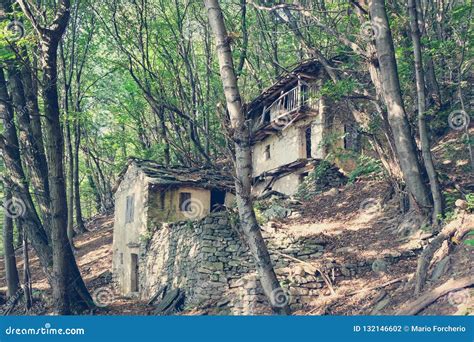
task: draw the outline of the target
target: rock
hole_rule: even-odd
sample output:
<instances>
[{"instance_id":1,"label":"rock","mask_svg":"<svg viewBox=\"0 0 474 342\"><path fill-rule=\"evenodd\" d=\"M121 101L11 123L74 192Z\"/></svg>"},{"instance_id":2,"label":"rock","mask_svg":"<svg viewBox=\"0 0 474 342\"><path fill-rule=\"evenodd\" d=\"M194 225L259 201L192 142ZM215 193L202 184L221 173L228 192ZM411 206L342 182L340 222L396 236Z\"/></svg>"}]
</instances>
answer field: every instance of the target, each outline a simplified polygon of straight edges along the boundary
<instances>
[{"instance_id":1,"label":"rock","mask_svg":"<svg viewBox=\"0 0 474 342\"><path fill-rule=\"evenodd\" d=\"M264 211L263 214L267 219L281 219L285 218L291 214L291 210L283 207L283 206L276 204L274 204Z\"/></svg>"},{"instance_id":2,"label":"rock","mask_svg":"<svg viewBox=\"0 0 474 342\"><path fill-rule=\"evenodd\" d=\"M298 265L299 266L294 267L292 270L292 274L295 275L300 276L304 276L306 272L305 271L303 267Z\"/></svg>"},{"instance_id":3,"label":"rock","mask_svg":"<svg viewBox=\"0 0 474 342\"><path fill-rule=\"evenodd\" d=\"M224 218L222 218L218 220L218 224L224 226L228 224L228 220Z\"/></svg>"},{"instance_id":4,"label":"rock","mask_svg":"<svg viewBox=\"0 0 474 342\"><path fill-rule=\"evenodd\" d=\"M203 268L207 269L212 271L223 270L224 266L225 265L221 262L203 262L202 265Z\"/></svg>"},{"instance_id":5,"label":"rock","mask_svg":"<svg viewBox=\"0 0 474 342\"><path fill-rule=\"evenodd\" d=\"M467 209L468 205L466 201L461 199L459 199L455 201L455 206L460 209L465 210Z\"/></svg>"},{"instance_id":6,"label":"rock","mask_svg":"<svg viewBox=\"0 0 474 342\"><path fill-rule=\"evenodd\" d=\"M387 272L388 268L388 263L383 259L377 259L372 263L371 267L374 272L379 273L383 273Z\"/></svg>"},{"instance_id":7,"label":"rock","mask_svg":"<svg viewBox=\"0 0 474 342\"><path fill-rule=\"evenodd\" d=\"M330 190L325 193L329 196L336 196L339 192L340 191L336 188L331 188Z\"/></svg>"},{"instance_id":8,"label":"rock","mask_svg":"<svg viewBox=\"0 0 474 342\"><path fill-rule=\"evenodd\" d=\"M301 218L301 216L302 216L300 212L293 211L288 217L289 218L294 219Z\"/></svg>"},{"instance_id":9,"label":"rock","mask_svg":"<svg viewBox=\"0 0 474 342\"><path fill-rule=\"evenodd\" d=\"M349 253L353 251L353 248L351 247L342 247L337 249L336 248L335 253L340 254Z\"/></svg>"},{"instance_id":10,"label":"rock","mask_svg":"<svg viewBox=\"0 0 474 342\"><path fill-rule=\"evenodd\" d=\"M290 198L287 202L292 205L301 205L302 203L302 202L294 198Z\"/></svg>"},{"instance_id":11,"label":"rock","mask_svg":"<svg viewBox=\"0 0 474 342\"><path fill-rule=\"evenodd\" d=\"M216 304L217 307L222 307L227 305L228 303L229 305L230 300L225 299L221 301Z\"/></svg>"},{"instance_id":12,"label":"rock","mask_svg":"<svg viewBox=\"0 0 474 342\"><path fill-rule=\"evenodd\" d=\"M421 233L419 238L422 240L426 240L434 236L434 233L430 232L425 232Z\"/></svg>"},{"instance_id":13,"label":"rock","mask_svg":"<svg viewBox=\"0 0 474 342\"><path fill-rule=\"evenodd\" d=\"M342 275L347 276L345 277L349 277L351 276L351 272L350 269L346 268L347 267L342 267L340 270Z\"/></svg>"},{"instance_id":14,"label":"rock","mask_svg":"<svg viewBox=\"0 0 474 342\"><path fill-rule=\"evenodd\" d=\"M214 247L202 247L201 250L202 252L209 253L214 253L218 250Z\"/></svg>"}]
</instances>

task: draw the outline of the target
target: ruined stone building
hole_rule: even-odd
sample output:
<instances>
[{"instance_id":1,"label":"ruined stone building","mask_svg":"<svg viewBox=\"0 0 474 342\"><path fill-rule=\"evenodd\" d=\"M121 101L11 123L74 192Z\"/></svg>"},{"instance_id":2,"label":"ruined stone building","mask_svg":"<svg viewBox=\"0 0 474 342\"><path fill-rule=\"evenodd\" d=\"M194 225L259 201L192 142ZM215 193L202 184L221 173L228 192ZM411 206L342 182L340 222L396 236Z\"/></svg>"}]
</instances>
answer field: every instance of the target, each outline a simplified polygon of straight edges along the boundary
<instances>
[{"instance_id":1,"label":"ruined stone building","mask_svg":"<svg viewBox=\"0 0 474 342\"><path fill-rule=\"evenodd\" d=\"M146 160L130 159L129 163L120 175L115 191L115 208L113 242L113 273L123 294L139 293L139 266L140 244L148 239L152 233L164 223L200 219L212 212L221 210L232 202L233 181L230 176L224 176L211 169L165 166Z\"/></svg>"},{"instance_id":2,"label":"ruined stone building","mask_svg":"<svg viewBox=\"0 0 474 342\"><path fill-rule=\"evenodd\" d=\"M252 121L253 146L252 151L253 173L253 193L257 196L271 190L288 195L294 194L302 181L314 167L318 160L324 159L331 150L342 149L354 149L357 141L356 128L347 114L349 110L340 103L323 94L321 90L324 83L327 78L326 73L318 62L311 60L300 64L291 71L283 75L271 86L265 90L248 105L248 116ZM339 166L351 167L341 162Z\"/></svg>"},{"instance_id":3,"label":"ruined stone building","mask_svg":"<svg viewBox=\"0 0 474 342\"><path fill-rule=\"evenodd\" d=\"M230 206L234 196L234 182L230 171L220 172L211 169L170 166L163 166L151 161L131 159L119 178L115 193L115 215L113 241L113 272L120 291L123 295L135 295L144 300L162 302L183 300L183 305L198 306L205 304L231 314L265 313L269 306L258 281L254 264L247 247L242 241L235 219L219 209ZM353 130L344 114L348 110L335 101L322 94L321 88L327 78L318 62L310 61L301 64L283 76L248 105L248 114L252 127L253 195L258 196L271 190L290 195L294 194L302 180L331 150L354 148ZM317 257L323 253L323 246L310 240L296 241L276 232L265 236L278 274L288 278L291 260L280 257L281 253L300 258ZM307 279L292 280L290 288L295 288L291 307L298 308L323 286L323 278L311 276ZM324 144L329 139L332 143Z\"/></svg>"}]
</instances>

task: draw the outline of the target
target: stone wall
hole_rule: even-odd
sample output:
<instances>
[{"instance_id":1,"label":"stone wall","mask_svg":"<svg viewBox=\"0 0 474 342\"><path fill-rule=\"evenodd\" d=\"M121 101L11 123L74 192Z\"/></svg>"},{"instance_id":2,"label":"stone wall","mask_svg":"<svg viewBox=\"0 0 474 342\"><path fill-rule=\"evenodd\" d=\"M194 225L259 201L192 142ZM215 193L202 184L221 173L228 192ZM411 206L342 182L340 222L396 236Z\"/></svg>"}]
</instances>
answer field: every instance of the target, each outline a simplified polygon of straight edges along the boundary
<instances>
[{"instance_id":1,"label":"stone wall","mask_svg":"<svg viewBox=\"0 0 474 342\"><path fill-rule=\"evenodd\" d=\"M150 240L142 243L139 269L140 275L140 294L143 300L148 300L166 285L168 290L179 288L185 292L185 308L205 308L215 314L249 315L256 314L270 314L269 304L260 285L248 248L242 244L238 234L231 226L225 213L214 213L199 221L174 223L157 228ZM322 261L325 243L312 237L294 238L284 233L274 232L263 232L279 279L285 291L283 294L275 294L275 301L288 301L293 310L297 310L310 303L317 296L329 290L320 274L301 262L309 259ZM368 260L359 262L355 261L340 265L330 262L322 263L319 267L333 283L353 277L359 272L378 271L373 269L373 261ZM392 263L401 258L414 256L413 255L393 255L378 259L378 263Z\"/></svg>"},{"instance_id":2,"label":"stone wall","mask_svg":"<svg viewBox=\"0 0 474 342\"><path fill-rule=\"evenodd\" d=\"M229 314L253 314L268 313L268 304L258 281L253 262L247 247L242 244L237 232L232 228L225 213L215 213L199 221L187 221L164 225L156 229L150 240L142 242L139 268L141 299L148 300L166 285L168 290L179 288L186 293L185 306L190 307L209 306L219 308L219 312ZM280 256L274 252L286 253L302 259L322 255L323 246L302 241L296 241L273 234L266 239L274 262L282 277L282 283L290 285L287 275L291 261ZM323 286L315 276L314 283L305 278L306 288L313 290ZM299 298L294 298L294 304L299 304Z\"/></svg>"}]
</instances>

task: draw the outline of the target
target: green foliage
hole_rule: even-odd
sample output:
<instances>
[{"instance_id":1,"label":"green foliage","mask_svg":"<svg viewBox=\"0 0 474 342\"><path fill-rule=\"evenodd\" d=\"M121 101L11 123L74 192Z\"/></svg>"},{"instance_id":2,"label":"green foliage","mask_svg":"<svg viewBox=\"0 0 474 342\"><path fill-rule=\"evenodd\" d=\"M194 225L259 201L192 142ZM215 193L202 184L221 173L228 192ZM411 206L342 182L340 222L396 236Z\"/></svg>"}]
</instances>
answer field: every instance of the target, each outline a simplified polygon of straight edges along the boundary
<instances>
[{"instance_id":1,"label":"green foliage","mask_svg":"<svg viewBox=\"0 0 474 342\"><path fill-rule=\"evenodd\" d=\"M466 197L467 205L467 209L470 211L474 211L474 193L470 193L465 196Z\"/></svg>"},{"instance_id":2,"label":"green foliage","mask_svg":"<svg viewBox=\"0 0 474 342\"><path fill-rule=\"evenodd\" d=\"M339 100L345 96L347 96L354 92L355 89L359 86L355 79L344 79L335 83L331 81L325 82L322 87L320 92L321 96L327 96L335 100Z\"/></svg>"},{"instance_id":3,"label":"green foliage","mask_svg":"<svg viewBox=\"0 0 474 342\"><path fill-rule=\"evenodd\" d=\"M147 244L151 239L153 235L153 231L149 230L147 230L139 236L140 243L141 242Z\"/></svg>"},{"instance_id":4,"label":"green foliage","mask_svg":"<svg viewBox=\"0 0 474 342\"><path fill-rule=\"evenodd\" d=\"M383 174L383 170L380 161L363 154L358 157L356 167L348 176L348 182L351 183L362 177L371 175L371 177L376 178L380 178Z\"/></svg>"},{"instance_id":5,"label":"green foliage","mask_svg":"<svg viewBox=\"0 0 474 342\"><path fill-rule=\"evenodd\" d=\"M474 231L470 231L467 235L468 237L469 238L464 241L464 244L470 247L474 247L474 238L471 237L474 237Z\"/></svg>"},{"instance_id":6,"label":"green foliage","mask_svg":"<svg viewBox=\"0 0 474 342\"><path fill-rule=\"evenodd\" d=\"M444 218L440 217L445 223L449 222L453 220L457 217L455 207L455 202L456 200L461 198L461 194L456 190L449 190L447 191L443 191L443 197L445 201L445 213Z\"/></svg>"},{"instance_id":7,"label":"green foliage","mask_svg":"<svg viewBox=\"0 0 474 342\"><path fill-rule=\"evenodd\" d=\"M305 201L309 200L317 194L320 190L317 185L319 180L323 179L327 174L331 167L332 166L330 162L326 160L322 160L316 167L313 171L309 173L307 177L305 177L303 181L299 186L295 196L297 198Z\"/></svg>"}]
</instances>

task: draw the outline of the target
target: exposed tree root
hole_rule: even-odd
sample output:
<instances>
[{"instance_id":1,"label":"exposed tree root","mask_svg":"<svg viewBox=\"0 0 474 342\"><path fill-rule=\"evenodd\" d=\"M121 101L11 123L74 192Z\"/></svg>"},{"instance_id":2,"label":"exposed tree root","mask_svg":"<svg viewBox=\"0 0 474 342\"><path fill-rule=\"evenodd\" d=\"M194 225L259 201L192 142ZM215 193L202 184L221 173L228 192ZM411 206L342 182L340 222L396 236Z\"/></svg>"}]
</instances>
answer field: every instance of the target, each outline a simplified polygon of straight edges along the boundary
<instances>
[{"instance_id":1,"label":"exposed tree root","mask_svg":"<svg viewBox=\"0 0 474 342\"><path fill-rule=\"evenodd\" d=\"M415 301L408 304L395 313L398 315L415 315L442 296L450 292L462 289L468 287L472 286L474 283L474 276L470 275L459 279L451 279L441 285L426 293L421 296Z\"/></svg>"},{"instance_id":2,"label":"exposed tree root","mask_svg":"<svg viewBox=\"0 0 474 342\"><path fill-rule=\"evenodd\" d=\"M460 240L466 233L474 228L474 222L471 220L465 223L465 215L459 220L453 221L443 228L442 230L425 249L419 257L415 279L415 295L417 295L421 292L426 281L428 270L432 259L436 251L442 246L443 242L455 236L457 240Z\"/></svg>"}]
</instances>

